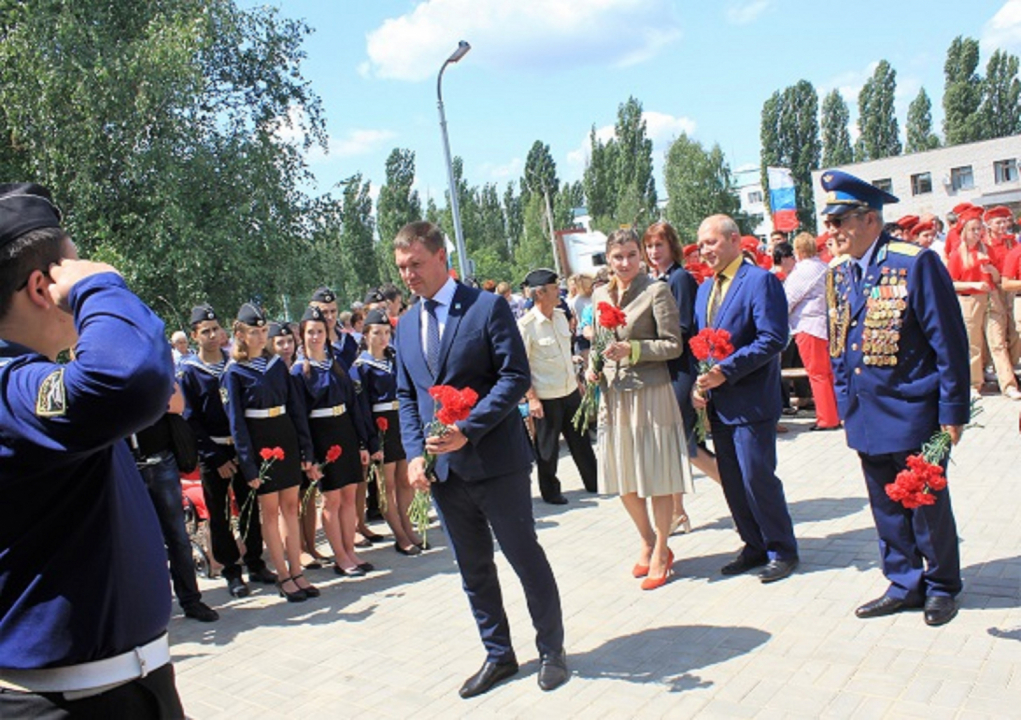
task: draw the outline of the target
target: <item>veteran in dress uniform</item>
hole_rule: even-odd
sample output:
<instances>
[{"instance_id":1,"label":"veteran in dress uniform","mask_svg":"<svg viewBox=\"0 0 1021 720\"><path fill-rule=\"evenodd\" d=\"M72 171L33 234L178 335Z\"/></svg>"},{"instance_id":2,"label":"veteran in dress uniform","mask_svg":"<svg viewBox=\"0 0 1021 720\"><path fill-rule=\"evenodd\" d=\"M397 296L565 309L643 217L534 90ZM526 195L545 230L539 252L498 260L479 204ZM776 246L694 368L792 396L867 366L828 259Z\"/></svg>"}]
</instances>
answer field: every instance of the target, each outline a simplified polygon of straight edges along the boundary
<instances>
[{"instance_id":1,"label":"veteran in dress uniform","mask_svg":"<svg viewBox=\"0 0 1021 720\"><path fill-rule=\"evenodd\" d=\"M119 273L109 265L79 260L74 244L60 226L60 214L46 189L33 183L0 184L0 492L0 718L83 717L179 718L184 716L175 687L166 632L170 616L169 574L158 519L124 437L154 423L166 411L175 378L163 323L128 289ZM57 354L73 346L77 355L71 363L57 364Z\"/></svg>"},{"instance_id":2,"label":"veteran in dress uniform","mask_svg":"<svg viewBox=\"0 0 1021 720\"><path fill-rule=\"evenodd\" d=\"M833 236L840 255L833 261L828 279L829 333L838 405L845 426L848 444L860 457L879 538L884 573L891 585L884 595L857 608L856 615L864 619L924 606L925 623L940 626L957 615L955 597L962 587L957 533L948 490L937 491L935 504L910 510L889 498L884 490L906 466L906 458L915 452L942 426L956 444L969 418L968 340L950 276L937 255L916 245L897 241L883 233L882 206L897 202L897 198L847 173L832 170L822 175L822 187L828 192L823 221Z\"/></svg>"}]
</instances>

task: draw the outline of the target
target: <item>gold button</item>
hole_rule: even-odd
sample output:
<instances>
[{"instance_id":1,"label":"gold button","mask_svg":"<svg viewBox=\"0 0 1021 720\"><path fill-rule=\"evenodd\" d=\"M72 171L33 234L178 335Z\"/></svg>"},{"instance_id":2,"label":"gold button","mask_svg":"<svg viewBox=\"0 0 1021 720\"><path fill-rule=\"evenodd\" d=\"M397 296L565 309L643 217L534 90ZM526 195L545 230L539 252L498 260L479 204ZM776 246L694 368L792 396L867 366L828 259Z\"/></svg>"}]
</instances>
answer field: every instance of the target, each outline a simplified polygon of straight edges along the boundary
<instances>
[{"instance_id":1,"label":"gold button","mask_svg":"<svg viewBox=\"0 0 1021 720\"><path fill-rule=\"evenodd\" d=\"M856 375L860 375L862 371L860 367L854 369L856 370L854 371Z\"/></svg>"}]
</instances>

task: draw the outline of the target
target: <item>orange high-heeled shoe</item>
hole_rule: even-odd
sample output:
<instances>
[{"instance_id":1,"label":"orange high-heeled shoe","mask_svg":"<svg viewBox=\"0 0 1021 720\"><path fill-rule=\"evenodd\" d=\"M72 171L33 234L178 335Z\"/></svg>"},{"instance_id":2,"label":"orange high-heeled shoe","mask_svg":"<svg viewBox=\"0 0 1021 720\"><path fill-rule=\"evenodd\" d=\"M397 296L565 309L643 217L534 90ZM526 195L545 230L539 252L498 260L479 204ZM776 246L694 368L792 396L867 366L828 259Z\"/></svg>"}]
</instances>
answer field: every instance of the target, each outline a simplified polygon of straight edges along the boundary
<instances>
[{"instance_id":1,"label":"orange high-heeled shoe","mask_svg":"<svg viewBox=\"0 0 1021 720\"><path fill-rule=\"evenodd\" d=\"M665 571L663 575L659 577L646 577L641 584L642 590L653 590L665 585L668 579L672 574L672 567L674 560L674 556L672 551L668 551L668 557Z\"/></svg>"}]
</instances>

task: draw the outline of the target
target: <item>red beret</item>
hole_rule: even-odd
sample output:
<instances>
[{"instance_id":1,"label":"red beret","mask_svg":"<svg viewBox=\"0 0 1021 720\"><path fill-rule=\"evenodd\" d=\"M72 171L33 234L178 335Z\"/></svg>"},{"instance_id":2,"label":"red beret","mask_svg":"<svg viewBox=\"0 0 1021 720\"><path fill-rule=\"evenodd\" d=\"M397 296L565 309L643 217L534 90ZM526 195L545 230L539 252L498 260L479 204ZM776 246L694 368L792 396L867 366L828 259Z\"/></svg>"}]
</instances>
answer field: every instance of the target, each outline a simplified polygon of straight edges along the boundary
<instances>
[{"instance_id":1,"label":"red beret","mask_svg":"<svg viewBox=\"0 0 1021 720\"><path fill-rule=\"evenodd\" d=\"M753 252L757 252L759 247L759 242L756 237L747 235L745 236L741 236L741 249Z\"/></svg>"},{"instance_id":2,"label":"red beret","mask_svg":"<svg viewBox=\"0 0 1021 720\"><path fill-rule=\"evenodd\" d=\"M963 202L953 207L952 211L955 215L959 216L967 210L976 206L968 202Z\"/></svg>"},{"instance_id":3,"label":"red beret","mask_svg":"<svg viewBox=\"0 0 1021 720\"><path fill-rule=\"evenodd\" d=\"M686 258L698 253L698 247L697 243L694 243L684 246L683 251L683 256Z\"/></svg>"},{"instance_id":4,"label":"red beret","mask_svg":"<svg viewBox=\"0 0 1021 720\"><path fill-rule=\"evenodd\" d=\"M975 206L971 206L960 213L958 217L958 224L962 227L966 223L972 220L982 220L983 214L983 208Z\"/></svg>"},{"instance_id":5,"label":"red beret","mask_svg":"<svg viewBox=\"0 0 1021 720\"><path fill-rule=\"evenodd\" d=\"M929 221L919 222L912 227L909 232L912 237L915 237L925 231L931 231L935 230L935 223L931 220Z\"/></svg>"},{"instance_id":6,"label":"red beret","mask_svg":"<svg viewBox=\"0 0 1021 720\"><path fill-rule=\"evenodd\" d=\"M916 215L904 215L895 222L902 230L909 231L919 222L920 218Z\"/></svg>"},{"instance_id":7,"label":"red beret","mask_svg":"<svg viewBox=\"0 0 1021 720\"><path fill-rule=\"evenodd\" d=\"M1005 218L1013 220L1013 215L1008 207L1002 206L996 206L986 211L984 215L984 219L986 222L998 218Z\"/></svg>"}]
</instances>

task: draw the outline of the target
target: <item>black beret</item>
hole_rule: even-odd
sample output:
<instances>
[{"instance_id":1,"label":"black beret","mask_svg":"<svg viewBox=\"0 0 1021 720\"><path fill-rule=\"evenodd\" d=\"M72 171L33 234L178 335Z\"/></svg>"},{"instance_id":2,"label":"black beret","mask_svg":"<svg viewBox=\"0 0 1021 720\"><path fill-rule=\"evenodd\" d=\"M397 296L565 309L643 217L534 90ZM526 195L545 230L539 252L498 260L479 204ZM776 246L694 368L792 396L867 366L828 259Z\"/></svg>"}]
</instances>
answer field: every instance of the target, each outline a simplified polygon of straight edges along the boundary
<instances>
[{"instance_id":1,"label":"black beret","mask_svg":"<svg viewBox=\"0 0 1021 720\"><path fill-rule=\"evenodd\" d=\"M244 303L238 311L237 320L250 326L262 327L267 324L266 316L263 310L253 303Z\"/></svg>"},{"instance_id":2,"label":"black beret","mask_svg":"<svg viewBox=\"0 0 1021 720\"><path fill-rule=\"evenodd\" d=\"M293 336L293 331L287 323L274 322L270 322L269 325L268 337L272 338L280 336Z\"/></svg>"},{"instance_id":3,"label":"black beret","mask_svg":"<svg viewBox=\"0 0 1021 720\"><path fill-rule=\"evenodd\" d=\"M324 286L317 289L314 293L311 300L315 302L331 303L336 301L336 294L329 288Z\"/></svg>"},{"instance_id":4,"label":"black beret","mask_svg":"<svg viewBox=\"0 0 1021 720\"><path fill-rule=\"evenodd\" d=\"M2 183L0 187L0 247L5 246L30 231L42 228L59 228L61 217L59 209L53 204L50 192L42 186L35 183Z\"/></svg>"},{"instance_id":5,"label":"black beret","mask_svg":"<svg viewBox=\"0 0 1021 720\"><path fill-rule=\"evenodd\" d=\"M371 289L366 295L364 299L363 304L367 305L385 302L386 300L382 293L379 289Z\"/></svg>"},{"instance_id":6,"label":"black beret","mask_svg":"<svg viewBox=\"0 0 1021 720\"><path fill-rule=\"evenodd\" d=\"M364 325L383 325L390 326L390 321L388 315L383 311L379 309L373 309L364 317Z\"/></svg>"},{"instance_id":7,"label":"black beret","mask_svg":"<svg viewBox=\"0 0 1021 720\"><path fill-rule=\"evenodd\" d=\"M554 271L544 268L540 268L532 271L527 274L522 284L523 287L529 287L533 288L540 287L550 284L557 284L559 277Z\"/></svg>"},{"instance_id":8,"label":"black beret","mask_svg":"<svg viewBox=\"0 0 1021 720\"><path fill-rule=\"evenodd\" d=\"M204 321L218 320L218 318L213 308L208 304L202 304L192 308L190 323L193 327Z\"/></svg>"},{"instance_id":9,"label":"black beret","mask_svg":"<svg viewBox=\"0 0 1021 720\"><path fill-rule=\"evenodd\" d=\"M312 321L327 322L326 318L320 308L313 306L308 306L305 310L300 322Z\"/></svg>"}]
</instances>

